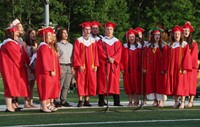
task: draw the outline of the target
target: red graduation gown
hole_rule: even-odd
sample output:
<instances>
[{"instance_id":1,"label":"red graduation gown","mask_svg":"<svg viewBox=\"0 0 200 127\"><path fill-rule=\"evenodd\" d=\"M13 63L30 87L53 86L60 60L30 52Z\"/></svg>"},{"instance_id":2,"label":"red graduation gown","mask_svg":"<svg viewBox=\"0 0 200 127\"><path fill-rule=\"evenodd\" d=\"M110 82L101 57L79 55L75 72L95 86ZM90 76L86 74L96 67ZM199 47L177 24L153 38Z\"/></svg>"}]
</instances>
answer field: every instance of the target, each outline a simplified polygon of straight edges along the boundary
<instances>
[{"instance_id":1,"label":"red graduation gown","mask_svg":"<svg viewBox=\"0 0 200 127\"><path fill-rule=\"evenodd\" d=\"M88 40L86 40L82 37L81 37L77 39L74 44L74 62L73 64L76 71L77 87L79 96L95 96L96 94L96 72L93 70L95 66L99 66L98 55L96 41L91 37L90 36ZM82 72L80 72L79 68L80 66L84 67L84 71Z\"/></svg>"},{"instance_id":2,"label":"red graduation gown","mask_svg":"<svg viewBox=\"0 0 200 127\"><path fill-rule=\"evenodd\" d=\"M106 90L106 70L108 73L108 93L110 94L120 94L120 65L122 49L122 45L120 41L114 37L113 38L109 40L105 38L102 38L104 39L98 41L98 45L99 63L100 65L98 69L98 73L97 84L98 84L97 89L97 93L100 94L105 94L107 93ZM108 64L107 68L106 66L107 60L107 56L114 58L114 62L113 64L109 63ZM107 42L107 43L105 42L106 40ZM107 69L108 67L108 71Z\"/></svg>"},{"instance_id":3,"label":"red graduation gown","mask_svg":"<svg viewBox=\"0 0 200 127\"><path fill-rule=\"evenodd\" d=\"M4 88L4 96L7 97L27 97L28 95L28 85L27 68L27 62L29 62L29 59L25 59L27 58L26 55L27 55L24 49L20 46L18 42L15 41L10 39L6 39L1 46L0 64L1 72L3 80Z\"/></svg>"},{"instance_id":4,"label":"red graduation gown","mask_svg":"<svg viewBox=\"0 0 200 127\"><path fill-rule=\"evenodd\" d=\"M53 84L55 85L54 96L57 97L58 96L59 98L61 88L60 85L60 79L61 75L60 74L60 70L61 70L58 56L58 53L52 49L53 54L52 52L53 56L53 58L52 56L54 63L53 61L54 69L56 74L53 78Z\"/></svg>"},{"instance_id":5,"label":"red graduation gown","mask_svg":"<svg viewBox=\"0 0 200 127\"><path fill-rule=\"evenodd\" d=\"M182 44L182 49L180 46L179 42L175 42L171 47L170 45L169 52L169 68L168 72L169 76L169 83L167 90L169 90L171 91L168 91L168 95L186 96L190 95L189 94L188 73L192 68L190 54L189 47L187 43L188 42L183 41ZM184 74L180 71L185 70L188 72L186 74Z\"/></svg>"},{"instance_id":6,"label":"red graduation gown","mask_svg":"<svg viewBox=\"0 0 200 127\"><path fill-rule=\"evenodd\" d=\"M168 46L163 44L162 45L162 52L160 49L157 44L154 49L151 45L151 48L149 43L148 47L145 48L145 54L146 52L144 63L144 68L147 72L146 73L145 79L146 87L146 94L156 93L159 94L165 94L165 91L164 86L166 86L167 79L167 75L165 74L161 74L161 71L166 72L167 72L168 63L167 62L167 52Z\"/></svg>"},{"instance_id":7,"label":"red graduation gown","mask_svg":"<svg viewBox=\"0 0 200 127\"><path fill-rule=\"evenodd\" d=\"M60 89L58 89L58 81L57 75L59 75L60 74L56 71L56 76L52 77L50 74L50 72L56 70L54 63L55 61L52 48L48 47L50 46L44 42L41 42L39 46L37 51L36 66L36 75L37 87L40 99L40 101L57 98L59 97L59 93L58 90L60 91Z\"/></svg>"},{"instance_id":8,"label":"red graduation gown","mask_svg":"<svg viewBox=\"0 0 200 127\"><path fill-rule=\"evenodd\" d=\"M120 69L123 70L124 70L123 79L124 85L124 89L126 94L140 94L141 92L141 59L141 46L139 42L138 47L135 47L135 45L131 45L131 46L128 50L128 45L126 44L128 43L124 44L122 52L122 56Z\"/></svg>"},{"instance_id":9,"label":"red graduation gown","mask_svg":"<svg viewBox=\"0 0 200 127\"><path fill-rule=\"evenodd\" d=\"M198 63L197 65L198 61L198 46L197 42L193 42L191 47L190 50L191 59L192 65L192 71L190 72L188 72L189 78L189 94L192 95L196 95L197 79L197 69Z\"/></svg>"}]
</instances>

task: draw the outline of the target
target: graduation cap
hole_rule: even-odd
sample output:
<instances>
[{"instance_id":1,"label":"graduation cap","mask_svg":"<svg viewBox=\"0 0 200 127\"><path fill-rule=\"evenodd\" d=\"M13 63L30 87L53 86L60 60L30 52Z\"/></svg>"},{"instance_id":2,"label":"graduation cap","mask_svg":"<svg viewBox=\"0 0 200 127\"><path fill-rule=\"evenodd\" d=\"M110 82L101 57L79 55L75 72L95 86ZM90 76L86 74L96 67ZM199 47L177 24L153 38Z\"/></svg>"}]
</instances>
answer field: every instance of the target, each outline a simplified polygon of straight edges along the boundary
<instances>
[{"instance_id":1,"label":"graduation cap","mask_svg":"<svg viewBox=\"0 0 200 127\"><path fill-rule=\"evenodd\" d=\"M139 33L140 31L142 34L145 30L144 29L140 27L136 27L134 30L138 32Z\"/></svg>"},{"instance_id":2,"label":"graduation cap","mask_svg":"<svg viewBox=\"0 0 200 127\"><path fill-rule=\"evenodd\" d=\"M91 26L95 26L100 27L101 25L99 22L94 20L94 21L91 22Z\"/></svg>"},{"instance_id":3,"label":"graduation cap","mask_svg":"<svg viewBox=\"0 0 200 127\"><path fill-rule=\"evenodd\" d=\"M42 37L49 32L52 34L54 34L54 29L51 27L46 27L38 30L38 35Z\"/></svg>"},{"instance_id":4,"label":"graduation cap","mask_svg":"<svg viewBox=\"0 0 200 127\"><path fill-rule=\"evenodd\" d=\"M91 25L91 22L87 21L82 23L78 26L81 26L83 28L87 27L91 27L92 23Z\"/></svg>"},{"instance_id":5,"label":"graduation cap","mask_svg":"<svg viewBox=\"0 0 200 127\"><path fill-rule=\"evenodd\" d=\"M177 25L173 28L172 29L173 34L174 32L179 31L182 33L183 32L183 28L180 26Z\"/></svg>"},{"instance_id":6,"label":"graduation cap","mask_svg":"<svg viewBox=\"0 0 200 127\"><path fill-rule=\"evenodd\" d=\"M164 30L160 28L156 27L154 27L150 32L152 33L150 34L161 33L164 31Z\"/></svg>"},{"instance_id":7,"label":"graduation cap","mask_svg":"<svg viewBox=\"0 0 200 127\"><path fill-rule=\"evenodd\" d=\"M194 32L194 29L190 22L186 22L182 27L183 27L183 30L188 29L191 31L189 32Z\"/></svg>"},{"instance_id":8,"label":"graduation cap","mask_svg":"<svg viewBox=\"0 0 200 127\"><path fill-rule=\"evenodd\" d=\"M126 32L126 36L128 36L130 34L134 34L135 35L139 33L135 30L131 28Z\"/></svg>"},{"instance_id":9,"label":"graduation cap","mask_svg":"<svg viewBox=\"0 0 200 127\"><path fill-rule=\"evenodd\" d=\"M16 26L10 26L6 28L6 31L10 33L11 32L15 32L19 30Z\"/></svg>"},{"instance_id":10,"label":"graduation cap","mask_svg":"<svg viewBox=\"0 0 200 127\"><path fill-rule=\"evenodd\" d=\"M111 22L106 22L104 25L105 29L106 27L110 27L115 28L117 25L115 23Z\"/></svg>"}]
</instances>

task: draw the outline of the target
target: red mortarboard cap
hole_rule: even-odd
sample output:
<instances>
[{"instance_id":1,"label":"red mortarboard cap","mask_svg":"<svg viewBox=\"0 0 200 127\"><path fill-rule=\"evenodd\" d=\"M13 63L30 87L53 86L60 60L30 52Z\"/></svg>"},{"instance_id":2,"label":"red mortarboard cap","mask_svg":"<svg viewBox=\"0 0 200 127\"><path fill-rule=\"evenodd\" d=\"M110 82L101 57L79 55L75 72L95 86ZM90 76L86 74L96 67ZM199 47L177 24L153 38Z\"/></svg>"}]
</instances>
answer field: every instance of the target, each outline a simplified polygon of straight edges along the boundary
<instances>
[{"instance_id":1,"label":"red mortarboard cap","mask_svg":"<svg viewBox=\"0 0 200 127\"><path fill-rule=\"evenodd\" d=\"M50 27L46 27L42 29L39 29L38 31L38 35L42 37L49 32L52 34L54 33L54 29Z\"/></svg>"},{"instance_id":2,"label":"red mortarboard cap","mask_svg":"<svg viewBox=\"0 0 200 127\"><path fill-rule=\"evenodd\" d=\"M190 22L187 22L182 26L184 30L185 29L187 28L191 31L189 32L194 32L194 29Z\"/></svg>"},{"instance_id":3,"label":"red mortarboard cap","mask_svg":"<svg viewBox=\"0 0 200 127\"><path fill-rule=\"evenodd\" d=\"M126 36L130 35L128 34L132 34L137 35L135 34L139 33L131 28L126 32Z\"/></svg>"},{"instance_id":4,"label":"red mortarboard cap","mask_svg":"<svg viewBox=\"0 0 200 127\"><path fill-rule=\"evenodd\" d=\"M174 32L179 31L182 33L183 32L183 28L180 26L177 25L173 28L172 29L173 34Z\"/></svg>"},{"instance_id":5,"label":"red mortarboard cap","mask_svg":"<svg viewBox=\"0 0 200 127\"><path fill-rule=\"evenodd\" d=\"M104 24L105 29L107 27L111 27L115 28L116 26L116 24L112 22L108 22Z\"/></svg>"},{"instance_id":6,"label":"red mortarboard cap","mask_svg":"<svg viewBox=\"0 0 200 127\"><path fill-rule=\"evenodd\" d=\"M94 20L94 21L91 22L91 26L96 26L100 27L101 25L99 22Z\"/></svg>"},{"instance_id":7,"label":"red mortarboard cap","mask_svg":"<svg viewBox=\"0 0 200 127\"><path fill-rule=\"evenodd\" d=\"M18 31L18 28L15 26L10 26L6 28L7 32L13 32Z\"/></svg>"},{"instance_id":8,"label":"red mortarboard cap","mask_svg":"<svg viewBox=\"0 0 200 127\"><path fill-rule=\"evenodd\" d=\"M83 28L86 27L91 27L91 22L87 21L88 22L84 22L79 25Z\"/></svg>"},{"instance_id":9,"label":"red mortarboard cap","mask_svg":"<svg viewBox=\"0 0 200 127\"><path fill-rule=\"evenodd\" d=\"M138 27L133 30L136 30L138 32L144 33L142 32L146 31L142 28Z\"/></svg>"},{"instance_id":10,"label":"red mortarboard cap","mask_svg":"<svg viewBox=\"0 0 200 127\"><path fill-rule=\"evenodd\" d=\"M21 23L20 22L18 19L16 19L12 21L9 25L9 26L13 27L11 26L15 26Z\"/></svg>"}]
</instances>

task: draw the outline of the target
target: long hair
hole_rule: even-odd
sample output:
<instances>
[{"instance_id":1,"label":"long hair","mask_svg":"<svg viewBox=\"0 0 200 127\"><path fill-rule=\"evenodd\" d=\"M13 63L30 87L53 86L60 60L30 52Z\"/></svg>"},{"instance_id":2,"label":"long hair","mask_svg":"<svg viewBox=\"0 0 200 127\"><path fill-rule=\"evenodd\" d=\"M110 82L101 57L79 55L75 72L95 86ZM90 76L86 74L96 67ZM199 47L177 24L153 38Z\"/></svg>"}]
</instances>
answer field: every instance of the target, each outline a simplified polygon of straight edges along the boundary
<instances>
[{"instance_id":1,"label":"long hair","mask_svg":"<svg viewBox=\"0 0 200 127\"><path fill-rule=\"evenodd\" d=\"M154 35L151 35L151 38L149 42L150 44L149 48L150 47L154 48L155 47L154 44L155 42ZM161 52L163 50L162 45L163 43L161 34L160 33L160 38L158 42L158 45Z\"/></svg>"},{"instance_id":2,"label":"long hair","mask_svg":"<svg viewBox=\"0 0 200 127\"><path fill-rule=\"evenodd\" d=\"M10 38L14 40L14 32L10 32L6 31L5 34L5 38L7 38L5 39Z\"/></svg>"},{"instance_id":3,"label":"long hair","mask_svg":"<svg viewBox=\"0 0 200 127\"><path fill-rule=\"evenodd\" d=\"M26 33L25 36L25 41L28 46L35 46L36 40L32 40L30 37L30 33L33 31L36 31L32 28L29 28Z\"/></svg>"},{"instance_id":4,"label":"long hair","mask_svg":"<svg viewBox=\"0 0 200 127\"><path fill-rule=\"evenodd\" d=\"M189 45L190 50L192 48L193 38L191 32L188 37L184 37L184 41L186 41Z\"/></svg>"},{"instance_id":5,"label":"long hair","mask_svg":"<svg viewBox=\"0 0 200 127\"><path fill-rule=\"evenodd\" d=\"M61 28L57 31L56 36L57 42L60 42L62 39L62 35L64 30L66 30L68 34L68 32L66 28Z\"/></svg>"},{"instance_id":6,"label":"long hair","mask_svg":"<svg viewBox=\"0 0 200 127\"><path fill-rule=\"evenodd\" d=\"M170 35L171 36L170 39L170 46L172 46L175 41L174 37L174 33L172 31ZM183 36L181 32L181 37L179 41L180 45L182 45L183 40Z\"/></svg>"}]
</instances>

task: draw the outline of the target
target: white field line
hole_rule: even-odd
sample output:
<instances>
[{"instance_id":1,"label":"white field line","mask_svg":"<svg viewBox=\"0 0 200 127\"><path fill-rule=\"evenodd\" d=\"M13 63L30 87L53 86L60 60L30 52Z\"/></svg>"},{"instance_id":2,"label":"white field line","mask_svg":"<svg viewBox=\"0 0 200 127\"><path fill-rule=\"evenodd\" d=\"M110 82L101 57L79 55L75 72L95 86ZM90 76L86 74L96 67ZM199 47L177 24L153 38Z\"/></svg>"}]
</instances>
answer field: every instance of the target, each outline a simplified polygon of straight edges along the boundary
<instances>
[{"instance_id":1,"label":"white field line","mask_svg":"<svg viewBox=\"0 0 200 127\"><path fill-rule=\"evenodd\" d=\"M125 124L132 123L151 123L166 122L180 122L195 121L200 121L200 119L176 119L172 120L149 120L133 121L116 121L100 122L87 122L71 123L66 123L50 124L41 124L29 125L25 125L9 126L10 127L34 127L38 126L36 127L47 126L69 126L84 125L100 125L115 124L122 124L127 123ZM4 127L6 127L5 125Z\"/></svg>"}]
</instances>

